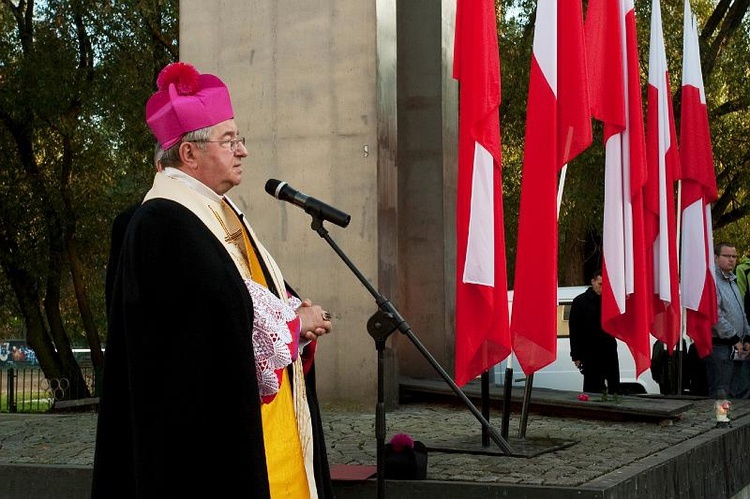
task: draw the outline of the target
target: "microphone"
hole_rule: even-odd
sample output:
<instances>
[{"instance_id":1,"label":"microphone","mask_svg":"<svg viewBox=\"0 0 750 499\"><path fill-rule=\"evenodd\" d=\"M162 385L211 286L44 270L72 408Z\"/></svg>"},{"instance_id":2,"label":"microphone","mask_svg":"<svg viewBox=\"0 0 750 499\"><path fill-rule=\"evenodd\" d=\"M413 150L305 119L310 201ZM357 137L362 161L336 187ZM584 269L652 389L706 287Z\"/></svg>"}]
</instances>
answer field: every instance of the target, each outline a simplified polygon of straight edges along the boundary
<instances>
[{"instance_id":1,"label":"microphone","mask_svg":"<svg viewBox=\"0 0 750 499\"><path fill-rule=\"evenodd\" d=\"M346 227L350 221L350 215L339 210L321 201L307 195L293 188L286 182L274 179L269 179L265 185L265 191L272 196L280 200L289 202L299 207L309 214L331 222L341 227Z\"/></svg>"}]
</instances>

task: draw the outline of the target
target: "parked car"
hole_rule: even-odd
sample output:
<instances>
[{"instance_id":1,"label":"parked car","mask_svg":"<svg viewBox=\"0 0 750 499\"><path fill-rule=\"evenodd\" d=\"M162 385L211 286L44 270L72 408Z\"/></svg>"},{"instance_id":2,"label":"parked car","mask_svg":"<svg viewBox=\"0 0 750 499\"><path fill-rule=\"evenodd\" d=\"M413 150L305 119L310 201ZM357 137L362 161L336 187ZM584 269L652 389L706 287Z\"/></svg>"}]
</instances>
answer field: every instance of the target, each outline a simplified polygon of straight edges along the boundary
<instances>
[{"instance_id":1,"label":"parked car","mask_svg":"<svg viewBox=\"0 0 750 499\"><path fill-rule=\"evenodd\" d=\"M33 349L27 346L25 340L17 339L12 339L8 340L0 340L0 368L11 367L30 366L34 366L38 365L38 360Z\"/></svg>"},{"instance_id":2,"label":"parked car","mask_svg":"<svg viewBox=\"0 0 750 499\"><path fill-rule=\"evenodd\" d=\"M558 287L557 332L557 357L555 361L542 369L534 373L533 387L581 392L583 385L583 376L573 362L570 356L570 347L568 323L570 309L573 299L586 290L587 286ZM624 394L660 394L659 386L652 377L649 369L643 372L638 378L635 374L635 364L632 354L624 342L617 340L621 383L621 388ZM523 388L526 382L525 375L516 361L512 358L511 363L513 370L513 386ZM492 378L496 384L503 386L504 382L507 360L494 366ZM512 309L513 291L508 291L509 309ZM656 339L650 336L652 348Z\"/></svg>"}]
</instances>

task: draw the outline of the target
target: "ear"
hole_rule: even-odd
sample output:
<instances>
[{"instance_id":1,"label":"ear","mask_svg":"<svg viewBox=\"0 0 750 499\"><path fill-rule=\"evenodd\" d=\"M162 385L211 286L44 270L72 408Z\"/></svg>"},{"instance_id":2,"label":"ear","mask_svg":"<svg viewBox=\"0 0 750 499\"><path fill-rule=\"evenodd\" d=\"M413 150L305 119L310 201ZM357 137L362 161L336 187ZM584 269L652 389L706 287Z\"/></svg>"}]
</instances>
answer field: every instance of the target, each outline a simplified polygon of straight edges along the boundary
<instances>
[{"instance_id":1,"label":"ear","mask_svg":"<svg viewBox=\"0 0 750 499\"><path fill-rule=\"evenodd\" d=\"M188 169L193 170L197 170L198 168L197 154L199 154L198 147L195 143L189 142L182 142L179 147L179 154L182 165Z\"/></svg>"}]
</instances>

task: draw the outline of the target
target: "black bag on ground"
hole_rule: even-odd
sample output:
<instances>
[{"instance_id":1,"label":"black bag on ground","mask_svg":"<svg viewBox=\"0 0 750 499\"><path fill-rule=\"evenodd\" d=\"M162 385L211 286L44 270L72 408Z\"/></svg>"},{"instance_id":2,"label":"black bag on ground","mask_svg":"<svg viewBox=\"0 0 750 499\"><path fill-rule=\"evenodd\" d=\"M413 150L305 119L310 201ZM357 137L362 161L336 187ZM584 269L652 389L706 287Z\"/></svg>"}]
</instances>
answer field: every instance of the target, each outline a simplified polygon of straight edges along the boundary
<instances>
[{"instance_id":1,"label":"black bag on ground","mask_svg":"<svg viewBox=\"0 0 750 499\"><path fill-rule=\"evenodd\" d=\"M427 466L427 450L425 445L419 441L414 441L413 448L408 447L402 448L398 453L394 450L393 445L389 443L384 445L384 461L385 465L384 476L386 479L409 480L425 479Z\"/></svg>"}]
</instances>

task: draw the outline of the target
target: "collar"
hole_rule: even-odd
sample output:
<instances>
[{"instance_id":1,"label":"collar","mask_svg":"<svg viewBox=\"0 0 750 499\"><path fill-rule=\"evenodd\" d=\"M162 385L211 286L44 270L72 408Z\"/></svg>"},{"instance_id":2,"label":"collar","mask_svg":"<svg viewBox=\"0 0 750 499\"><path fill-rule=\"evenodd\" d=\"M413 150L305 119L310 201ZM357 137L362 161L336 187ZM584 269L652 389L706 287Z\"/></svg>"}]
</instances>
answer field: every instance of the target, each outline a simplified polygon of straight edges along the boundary
<instances>
[{"instance_id":1,"label":"collar","mask_svg":"<svg viewBox=\"0 0 750 499\"><path fill-rule=\"evenodd\" d=\"M731 271L727 273L717 267L717 268L722 275L725 280L731 281L735 281L737 278L735 274Z\"/></svg>"},{"instance_id":2,"label":"collar","mask_svg":"<svg viewBox=\"0 0 750 499\"><path fill-rule=\"evenodd\" d=\"M163 174L184 184L190 188L216 202L221 202L222 196L219 195L210 188L198 180L184 172L174 167L167 167L163 169Z\"/></svg>"}]
</instances>

